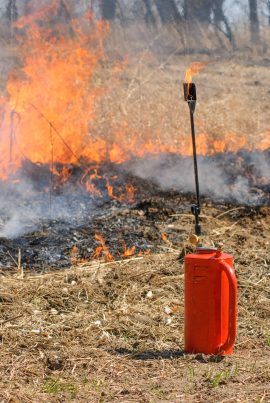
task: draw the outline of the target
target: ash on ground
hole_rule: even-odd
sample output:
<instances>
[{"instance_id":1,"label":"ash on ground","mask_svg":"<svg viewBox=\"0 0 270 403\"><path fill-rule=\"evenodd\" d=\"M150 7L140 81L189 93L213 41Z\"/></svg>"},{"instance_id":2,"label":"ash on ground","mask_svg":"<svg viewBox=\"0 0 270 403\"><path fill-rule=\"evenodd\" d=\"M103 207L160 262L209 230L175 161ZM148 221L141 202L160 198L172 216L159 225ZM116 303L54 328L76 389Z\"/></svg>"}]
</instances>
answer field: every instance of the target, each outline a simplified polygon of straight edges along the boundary
<instances>
[{"instance_id":1,"label":"ash on ground","mask_svg":"<svg viewBox=\"0 0 270 403\"><path fill-rule=\"evenodd\" d=\"M132 160L122 165L110 164L90 167L87 173L91 180L91 190L96 189L96 194L90 193L86 186L85 167L69 166L69 179L64 183L60 176L51 172L50 166L27 163L8 181L1 182L0 249L0 263L3 270L15 268L20 249L22 258L22 266L26 269L42 271L68 267L75 261L88 261L98 257L105 260L109 257L116 260L135 255L164 252L183 248L184 243L193 229L193 218L190 212L190 206L194 201L193 189L194 182L191 158L165 154L158 157L149 157L142 160ZM242 152L235 154L223 154L219 156L200 158L201 186L203 196L201 208L212 206L222 212L242 206L242 213L256 216L266 206L270 205L269 182L266 175L269 153L251 154ZM134 194L130 200L127 196L127 184L134 190ZM264 172L253 162L258 160L265 165ZM188 218L188 223L183 219L179 226L179 216ZM58 166L56 173L64 167ZM101 249L97 255L97 248Z\"/></svg>"}]
</instances>

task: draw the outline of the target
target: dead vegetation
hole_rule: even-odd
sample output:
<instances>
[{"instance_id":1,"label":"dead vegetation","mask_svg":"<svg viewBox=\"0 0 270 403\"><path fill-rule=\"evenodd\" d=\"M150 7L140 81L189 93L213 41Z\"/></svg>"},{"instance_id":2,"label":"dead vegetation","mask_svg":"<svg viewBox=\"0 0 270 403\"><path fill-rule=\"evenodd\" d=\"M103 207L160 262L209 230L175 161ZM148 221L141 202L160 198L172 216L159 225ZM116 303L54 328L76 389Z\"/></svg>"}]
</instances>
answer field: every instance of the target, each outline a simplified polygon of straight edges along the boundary
<instances>
[{"instance_id":1,"label":"dead vegetation","mask_svg":"<svg viewBox=\"0 0 270 403\"><path fill-rule=\"evenodd\" d=\"M72 262L65 270L43 274L38 274L15 266L19 260L15 257L14 270L1 266L0 301L0 337L1 341L0 386L0 401L4 403L21 402L122 402L266 402L270 401L270 327L269 248L270 216L269 207L254 208L237 206L214 206L210 203L203 206L203 225L208 235L207 244L212 240L224 242L226 251L233 254L239 283L239 309L238 334L234 355L223 359L198 355L185 355L183 351L183 278L182 257L189 247L185 242L194 225L189 210L177 211L173 220L159 220L159 208L149 211L154 216L147 224L148 231L139 235L154 242L156 248L162 252L109 263L91 261L92 250L84 263ZM171 48L157 52L155 40L146 52L144 46L141 54L129 55L127 66L117 80L112 80L110 58L96 75L96 84L109 89L97 108L97 124L92 133L98 138L109 137L108 133L125 128L128 142L135 132L144 141L158 138L159 144L178 143L190 137L188 112L182 98L182 83L185 68L195 59L213 61L196 79L199 96L196 118L199 132L207 132L207 146L210 151L214 141L224 139L230 146L232 133L236 145L240 134L245 134L249 145L256 145L269 126L270 110L267 102L269 95L269 58L263 54L255 59L251 49L242 56L241 52L233 58L220 56L211 51L197 57L192 54L181 55L181 49ZM122 229L124 225L117 211L115 217ZM131 241L134 236L127 225L126 231ZM111 237L105 241L112 244L116 241ZM83 241L86 247L89 241L85 235ZM99 229L106 225L100 221ZM22 249L22 261L26 253ZM58 246L55 241L54 254ZM66 242L69 253L70 244Z\"/></svg>"},{"instance_id":2,"label":"dead vegetation","mask_svg":"<svg viewBox=\"0 0 270 403\"><path fill-rule=\"evenodd\" d=\"M98 117L100 125L94 129L100 138L112 130L124 132L127 139L137 136L142 142L142 148L144 139L162 145L176 145L180 146L188 144L190 133L188 111L184 102L182 84L186 69L193 61L207 61L210 63L194 79L197 86L198 99L196 111L196 123L198 136L205 133L206 137L200 151L206 153L235 150L241 147L255 149L265 140L263 149L267 148L270 112L267 102L268 97L269 77L268 73L270 61L268 56L253 55L252 51L233 55L221 55L213 53L209 55L196 55L192 54L180 55L173 51L159 55L149 50L138 55L128 55L127 66L119 79L114 81L109 72L112 65L104 66L103 71L98 71L103 83L109 90L98 107ZM264 104L263 109L260 102Z\"/></svg>"},{"instance_id":3,"label":"dead vegetation","mask_svg":"<svg viewBox=\"0 0 270 403\"><path fill-rule=\"evenodd\" d=\"M17 273L2 272L0 292L1 326L1 369L0 394L2 402L49 402L77 401L105 402L109 401L138 402L189 401L230 402L241 401L267 402L270 398L270 366L269 267L270 263L268 250L270 221L269 209L265 207L256 211L245 208L234 208L229 211L222 208L205 207L203 220L205 228L212 239L225 241L225 250L234 254L239 286L239 307L238 336L233 356L220 359L198 355L184 355L183 348L183 270L179 247L174 253L145 256L109 263L95 261L74 266L63 271L39 275L28 272L22 280ZM183 212L174 224L179 231L192 229L192 217Z\"/></svg>"}]
</instances>

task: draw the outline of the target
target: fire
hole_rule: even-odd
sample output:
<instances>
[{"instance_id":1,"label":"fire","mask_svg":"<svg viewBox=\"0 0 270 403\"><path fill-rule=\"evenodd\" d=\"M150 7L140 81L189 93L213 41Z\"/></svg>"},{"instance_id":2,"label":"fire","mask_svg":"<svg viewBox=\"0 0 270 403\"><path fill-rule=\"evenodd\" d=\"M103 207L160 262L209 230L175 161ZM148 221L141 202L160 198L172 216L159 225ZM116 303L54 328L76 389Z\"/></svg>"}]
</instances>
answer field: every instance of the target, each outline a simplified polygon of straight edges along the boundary
<instances>
[{"instance_id":1,"label":"fire","mask_svg":"<svg viewBox=\"0 0 270 403\"><path fill-rule=\"evenodd\" d=\"M168 240L167 234L166 233L162 233L161 236L162 240L165 242L169 241Z\"/></svg>"},{"instance_id":2,"label":"fire","mask_svg":"<svg viewBox=\"0 0 270 403\"><path fill-rule=\"evenodd\" d=\"M102 91L91 82L98 63L103 59L103 42L108 32L108 26L102 22L94 23L89 16L84 16L85 21L73 22L74 35L52 34L52 29L46 24L48 17L46 8L43 16L45 20L42 25L37 23L40 16L28 25L29 21L23 19L19 21L18 28L24 26L26 34L21 33L18 37L20 53L23 59L23 69L16 68L10 75L7 85L8 99L0 104L1 112L4 116L2 124L2 129L5 135L0 147L1 159L0 169L2 178L6 177L20 166L23 160L28 159L35 163L51 163L52 159L63 164L74 163L79 163L84 156L93 161L100 161L104 155L104 144L98 144L92 139L89 130L95 115L95 104ZM85 33L81 27L83 23L89 27Z\"/></svg>"},{"instance_id":3,"label":"fire","mask_svg":"<svg viewBox=\"0 0 270 403\"><path fill-rule=\"evenodd\" d=\"M129 183L121 184L121 182L117 175L112 176L105 174L100 173L99 166L91 166L86 169L82 177L81 181L81 185L92 195L98 198L102 198L107 195L110 199L118 201L124 203L130 203L134 202L135 198L135 189L133 185Z\"/></svg>"},{"instance_id":4,"label":"fire","mask_svg":"<svg viewBox=\"0 0 270 403\"><path fill-rule=\"evenodd\" d=\"M130 184L115 184L118 178L99 173L99 164L105 161L123 162L131 151L122 146L124 133L118 132L116 143L108 145L106 139L94 138L90 128L95 126L95 107L104 91L93 82L94 73L104 59L103 43L108 34L108 25L103 22L95 22L89 14L72 21L74 36L64 31L64 27L59 26L53 34L49 23L50 15L57 11L57 2L53 0L52 4L36 11L34 15L22 18L16 24L17 29L23 29L27 33L18 35L19 54L21 53L23 69L15 68L11 73L7 85L8 98L0 98L0 118L5 135L0 145L1 160L0 165L0 179L6 179L19 168L24 160L29 160L34 163L49 164L52 174L57 177L57 183L64 184L68 181L71 173L68 165L77 165L85 169L80 182L92 196L101 198L106 194L112 199L121 202L134 202L135 188ZM121 73L127 63L127 59L112 66L113 75ZM56 167L60 163L61 169ZM133 144L135 150L137 145Z\"/></svg>"},{"instance_id":5,"label":"fire","mask_svg":"<svg viewBox=\"0 0 270 403\"><path fill-rule=\"evenodd\" d=\"M258 140L256 149L262 151L268 149L270 146L270 131L266 131L268 132L263 133Z\"/></svg>"},{"instance_id":6,"label":"fire","mask_svg":"<svg viewBox=\"0 0 270 403\"><path fill-rule=\"evenodd\" d=\"M99 257L104 256L106 262L110 262L114 260L114 259L110 252L109 251L108 247L106 245L105 241L101 235L97 234L95 234L95 238L97 241L101 243L101 245L97 247L94 253L93 258L96 259L101 258Z\"/></svg>"},{"instance_id":7,"label":"fire","mask_svg":"<svg viewBox=\"0 0 270 403\"><path fill-rule=\"evenodd\" d=\"M130 257L134 255L135 254L136 246L132 246L131 248L127 248L126 244L125 243L124 241L123 246L123 251L124 249L122 256L123 257Z\"/></svg>"},{"instance_id":8,"label":"fire","mask_svg":"<svg viewBox=\"0 0 270 403\"><path fill-rule=\"evenodd\" d=\"M193 62L190 67L186 70L185 77L185 83L192 83L192 79L194 75L198 74L200 70L204 68L210 62Z\"/></svg>"},{"instance_id":9,"label":"fire","mask_svg":"<svg viewBox=\"0 0 270 403\"><path fill-rule=\"evenodd\" d=\"M103 237L99 234L95 234L95 238L100 244L96 249L93 256L93 259L100 259L98 258L104 257L106 262L110 262L114 261L114 258L110 252ZM131 257L135 255L136 247L134 244L131 248L128 248L125 242L123 242L123 251L121 255L121 257L125 257L127 258ZM150 253L150 251L146 251L144 252L140 251L137 256L142 256Z\"/></svg>"},{"instance_id":10,"label":"fire","mask_svg":"<svg viewBox=\"0 0 270 403\"><path fill-rule=\"evenodd\" d=\"M72 265L76 265L78 262L79 251L76 245L74 245L71 250L70 255L70 261Z\"/></svg>"},{"instance_id":11,"label":"fire","mask_svg":"<svg viewBox=\"0 0 270 403\"><path fill-rule=\"evenodd\" d=\"M126 187L127 196L126 200L130 203L134 201L135 194L135 190L136 190L134 186L131 184L127 184Z\"/></svg>"},{"instance_id":12,"label":"fire","mask_svg":"<svg viewBox=\"0 0 270 403\"><path fill-rule=\"evenodd\" d=\"M102 197L102 192L97 188L96 183L97 182L101 179L102 179L102 176L99 175L97 171L97 168L93 168L91 167L87 169L84 174L81 181L81 185L82 183L83 185L85 180L85 186L86 190L94 196L98 197ZM92 169L93 171L93 173L89 174Z\"/></svg>"},{"instance_id":13,"label":"fire","mask_svg":"<svg viewBox=\"0 0 270 403\"><path fill-rule=\"evenodd\" d=\"M52 166L51 169L51 173L56 176L57 176L59 180L59 184L62 185L63 185L68 182L69 179L72 173L72 172L67 165L63 167L59 170L54 166Z\"/></svg>"},{"instance_id":14,"label":"fire","mask_svg":"<svg viewBox=\"0 0 270 403\"><path fill-rule=\"evenodd\" d=\"M56 183L65 184L69 179L72 172L69 166L79 166L82 173L79 182L87 192L97 198L106 196L115 201L133 203L136 190L131 183L123 184L120 179L112 175L101 173L100 163L109 162L120 164L134 157L142 158L150 154L156 157L162 153L172 153L187 156L193 155L189 134L184 134L179 141L165 143L157 129L146 128L143 133L130 128L125 120L119 124L112 124L110 133L96 135L96 129L99 124L97 120L97 106L110 90L102 87L101 83L96 78L96 73L101 70L105 60L104 42L109 34L109 25L102 21L96 21L88 14L71 20L72 33L61 22L56 26L54 20L59 2L51 1L49 5L42 8L36 4L36 12L30 16L21 18L16 24L18 34L16 45L21 62L11 70L6 87L6 95L0 97L0 123L1 131L0 154L0 177L3 181L11 177L22 165L23 161L28 160L34 163L47 164L56 178ZM202 129L197 133L197 153L204 156L222 152L234 152L242 148L251 149L244 134L228 133L225 140L214 139ZM185 80L188 84L193 78L208 62L194 62L186 72ZM112 63L110 72L112 79L118 77L128 64L128 57L123 61ZM262 133L255 146L259 150L265 150L270 146L269 133Z\"/></svg>"},{"instance_id":15,"label":"fire","mask_svg":"<svg viewBox=\"0 0 270 403\"><path fill-rule=\"evenodd\" d=\"M121 188L120 186L120 191L122 190L121 194L118 196L114 194L114 189L112 183L111 185L111 181L115 181L119 178L116 176L111 178L106 177L106 186L109 197L120 202L125 202L132 203L134 200L135 189L132 184L126 184Z\"/></svg>"}]
</instances>

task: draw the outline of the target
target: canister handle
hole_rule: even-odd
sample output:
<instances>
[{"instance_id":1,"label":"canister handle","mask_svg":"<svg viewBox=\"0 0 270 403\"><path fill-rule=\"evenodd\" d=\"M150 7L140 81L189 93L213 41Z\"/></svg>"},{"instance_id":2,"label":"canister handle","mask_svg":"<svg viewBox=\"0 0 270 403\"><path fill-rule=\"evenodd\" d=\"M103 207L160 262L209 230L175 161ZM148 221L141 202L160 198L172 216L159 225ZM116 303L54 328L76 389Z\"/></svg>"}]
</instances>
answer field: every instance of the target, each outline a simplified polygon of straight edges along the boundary
<instances>
[{"instance_id":1,"label":"canister handle","mask_svg":"<svg viewBox=\"0 0 270 403\"><path fill-rule=\"evenodd\" d=\"M231 349L235 341L236 334L237 304L237 282L233 268L229 264L225 262L220 262L221 270L225 272L229 281L229 322L228 335L227 339L224 344L219 347L219 355Z\"/></svg>"}]
</instances>

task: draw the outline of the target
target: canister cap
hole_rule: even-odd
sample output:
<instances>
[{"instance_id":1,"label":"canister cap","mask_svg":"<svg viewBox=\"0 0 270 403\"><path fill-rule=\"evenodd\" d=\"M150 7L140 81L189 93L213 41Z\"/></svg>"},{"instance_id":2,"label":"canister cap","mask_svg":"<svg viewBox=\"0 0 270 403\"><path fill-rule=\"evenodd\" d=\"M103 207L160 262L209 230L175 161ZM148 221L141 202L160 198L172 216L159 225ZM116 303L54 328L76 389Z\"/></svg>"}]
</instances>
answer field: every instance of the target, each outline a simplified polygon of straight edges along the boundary
<instances>
[{"instance_id":1,"label":"canister cap","mask_svg":"<svg viewBox=\"0 0 270 403\"><path fill-rule=\"evenodd\" d=\"M196 250L197 253L202 254L207 254L216 253L218 250L218 248L214 247L197 247Z\"/></svg>"},{"instance_id":2,"label":"canister cap","mask_svg":"<svg viewBox=\"0 0 270 403\"><path fill-rule=\"evenodd\" d=\"M233 260L232 256L226 253L222 252L219 248L209 246L207 247L198 246L200 247L197 247L194 253L188 254L185 257L185 261L186 261L190 259L200 259L204 260L213 259L223 259L221 260L229 259Z\"/></svg>"}]
</instances>

